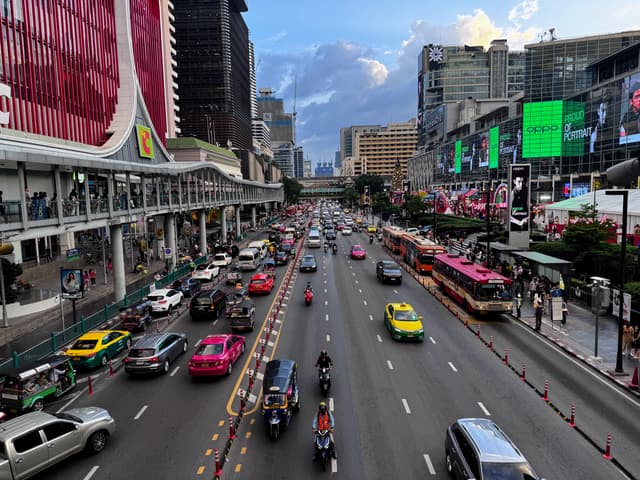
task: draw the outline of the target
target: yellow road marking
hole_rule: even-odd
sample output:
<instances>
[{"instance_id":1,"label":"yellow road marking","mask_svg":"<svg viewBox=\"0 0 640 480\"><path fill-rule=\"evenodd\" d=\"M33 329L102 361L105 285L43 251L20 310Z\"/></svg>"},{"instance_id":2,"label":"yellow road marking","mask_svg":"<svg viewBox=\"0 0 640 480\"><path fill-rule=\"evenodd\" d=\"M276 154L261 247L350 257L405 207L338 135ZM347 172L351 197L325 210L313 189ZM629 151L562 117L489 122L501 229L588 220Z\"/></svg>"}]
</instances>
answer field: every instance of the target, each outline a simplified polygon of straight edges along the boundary
<instances>
[{"instance_id":1,"label":"yellow road marking","mask_svg":"<svg viewBox=\"0 0 640 480\"><path fill-rule=\"evenodd\" d=\"M247 448L246 447L242 447L241 449L241 453L240 451L241 455L247 454L246 453Z\"/></svg>"},{"instance_id":2,"label":"yellow road marking","mask_svg":"<svg viewBox=\"0 0 640 480\"><path fill-rule=\"evenodd\" d=\"M205 469L205 467L204 466L200 466L197 470L197 475L202 475L204 473Z\"/></svg>"},{"instance_id":3,"label":"yellow road marking","mask_svg":"<svg viewBox=\"0 0 640 480\"><path fill-rule=\"evenodd\" d=\"M252 433L250 431L245 433L245 438L248 439L251 437Z\"/></svg>"},{"instance_id":4,"label":"yellow road marking","mask_svg":"<svg viewBox=\"0 0 640 480\"><path fill-rule=\"evenodd\" d=\"M241 371L243 372L238 378L231 392L227 405L227 413L236 417L239 414L233 408L233 404L237 397L236 393L240 387L241 384L245 378L244 372L246 372L249 367L251 361L255 359L254 355L259 344L260 339L263 338L264 332L264 328L266 327L280 292L285 286L287 282L283 281L275 294L271 305L268 310L268 312L261 326L260 335L257 335L249 354L245 351L247 357ZM246 410L245 414L251 413ZM279 330L279 332L282 328L282 323ZM274 347L273 352L275 352L275 345ZM273 357L273 353L272 353L271 357Z\"/></svg>"},{"instance_id":5,"label":"yellow road marking","mask_svg":"<svg viewBox=\"0 0 640 480\"><path fill-rule=\"evenodd\" d=\"M207 449L205 452L205 456L210 456L212 453L212 449Z\"/></svg>"},{"instance_id":6,"label":"yellow road marking","mask_svg":"<svg viewBox=\"0 0 640 480\"><path fill-rule=\"evenodd\" d=\"M235 468L235 473L239 473L241 470L242 465L241 464L237 464Z\"/></svg>"},{"instance_id":7,"label":"yellow road marking","mask_svg":"<svg viewBox=\"0 0 640 480\"><path fill-rule=\"evenodd\" d=\"M220 434L216 433L212 436L212 440L215 441L217 441L219 437L219 435Z\"/></svg>"},{"instance_id":8,"label":"yellow road marking","mask_svg":"<svg viewBox=\"0 0 640 480\"><path fill-rule=\"evenodd\" d=\"M255 423L255 418L251 418L250 421L250 425L256 424Z\"/></svg>"}]
</instances>

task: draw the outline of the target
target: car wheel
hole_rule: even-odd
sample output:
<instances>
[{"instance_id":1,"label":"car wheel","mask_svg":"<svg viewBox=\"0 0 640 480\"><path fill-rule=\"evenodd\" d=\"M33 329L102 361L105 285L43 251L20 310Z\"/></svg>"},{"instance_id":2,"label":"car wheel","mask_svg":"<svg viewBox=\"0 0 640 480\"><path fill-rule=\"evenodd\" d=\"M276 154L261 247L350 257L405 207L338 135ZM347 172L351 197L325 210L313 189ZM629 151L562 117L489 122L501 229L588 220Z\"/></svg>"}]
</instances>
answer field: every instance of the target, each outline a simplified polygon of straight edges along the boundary
<instances>
[{"instance_id":1,"label":"car wheel","mask_svg":"<svg viewBox=\"0 0 640 480\"><path fill-rule=\"evenodd\" d=\"M163 371L164 373L168 373L170 368L170 363L168 359L166 359L163 365Z\"/></svg>"},{"instance_id":2,"label":"car wheel","mask_svg":"<svg viewBox=\"0 0 640 480\"><path fill-rule=\"evenodd\" d=\"M188 350L188 342L189 341L185 340L183 346L183 353L186 353Z\"/></svg>"},{"instance_id":3,"label":"car wheel","mask_svg":"<svg viewBox=\"0 0 640 480\"><path fill-rule=\"evenodd\" d=\"M169 305L168 310L168 315L171 315L173 312L173 305Z\"/></svg>"},{"instance_id":4,"label":"car wheel","mask_svg":"<svg viewBox=\"0 0 640 480\"><path fill-rule=\"evenodd\" d=\"M38 412L43 410L44 408L44 400L40 398L35 401L32 406L32 410Z\"/></svg>"},{"instance_id":5,"label":"car wheel","mask_svg":"<svg viewBox=\"0 0 640 480\"><path fill-rule=\"evenodd\" d=\"M100 363L103 367L107 365L108 361L108 359L106 355L102 355L100 359Z\"/></svg>"},{"instance_id":6,"label":"car wheel","mask_svg":"<svg viewBox=\"0 0 640 480\"><path fill-rule=\"evenodd\" d=\"M141 329L143 332L147 330L147 325L146 321L143 321L142 326L141 324Z\"/></svg>"},{"instance_id":7,"label":"car wheel","mask_svg":"<svg viewBox=\"0 0 640 480\"><path fill-rule=\"evenodd\" d=\"M446 455L446 468L449 475L453 475L453 466L451 456L451 455L447 450Z\"/></svg>"},{"instance_id":8,"label":"car wheel","mask_svg":"<svg viewBox=\"0 0 640 480\"><path fill-rule=\"evenodd\" d=\"M86 448L89 453L96 454L101 452L105 448L108 438L108 433L103 430L94 433L90 436L87 442Z\"/></svg>"},{"instance_id":9,"label":"car wheel","mask_svg":"<svg viewBox=\"0 0 640 480\"><path fill-rule=\"evenodd\" d=\"M232 363L230 360L227 367L227 372L226 370L227 375L231 375L233 368Z\"/></svg>"}]
</instances>

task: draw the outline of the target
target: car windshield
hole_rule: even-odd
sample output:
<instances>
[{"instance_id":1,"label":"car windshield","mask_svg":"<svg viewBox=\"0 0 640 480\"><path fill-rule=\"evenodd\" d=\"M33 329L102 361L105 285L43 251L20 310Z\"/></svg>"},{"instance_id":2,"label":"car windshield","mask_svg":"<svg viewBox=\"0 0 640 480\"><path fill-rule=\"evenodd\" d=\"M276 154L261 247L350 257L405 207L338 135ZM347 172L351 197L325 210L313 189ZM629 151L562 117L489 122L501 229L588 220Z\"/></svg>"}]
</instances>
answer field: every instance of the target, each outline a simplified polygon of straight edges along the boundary
<instances>
[{"instance_id":1,"label":"car windshield","mask_svg":"<svg viewBox=\"0 0 640 480\"><path fill-rule=\"evenodd\" d=\"M154 355L155 351L154 349L150 348L132 348L129 352L128 356L130 357L137 358L150 357Z\"/></svg>"},{"instance_id":2,"label":"car windshield","mask_svg":"<svg viewBox=\"0 0 640 480\"><path fill-rule=\"evenodd\" d=\"M208 265L204 264L200 264L202 265L198 265L196 269L200 271L204 270L208 268Z\"/></svg>"},{"instance_id":3,"label":"car windshield","mask_svg":"<svg viewBox=\"0 0 640 480\"><path fill-rule=\"evenodd\" d=\"M389 262L384 262L382 265L384 269L391 270L399 270L400 268L397 264Z\"/></svg>"},{"instance_id":4,"label":"car windshield","mask_svg":"<svg viewBox=\"0 0 640 480\"><path fill-rule=\"evenodd\" d=\"M165 297L161 295L150 295L147 297L149 301L159 301L163 299Z\"/></svg>"},{"instance_id":5,"label":"car windshield","mask_svg":"<svg viewBox=\"0 0 640 480\"><path fill-rule=\"evenodd\" d=\"M49 411L48 413L60 419L62 419L72 421L78 423L83 423L82 419L76 416L69 414L70 413L60 412L56 413L52 411Z\"/></svg>"},{"instance_id":6,"label":"car windshield","mask_svg":"<svg viewBox=\"0 0 640 480\"><path fill-rule=\"evenodd\" d=\"M536 477L527 463L482 463L482 477L494 480L536 480Z\"/></svg>"},{"instance_id":7,"label":"car windshield","mask_svg":"<svg viewBox=\"0 0 640 480\"><path fill-rule=\"evenodd\" d=\"M214 258L216 259L214 260L220 260L224 261L226 258L224 254L216 254Z\"/></svg>"},{"instance_id":8,"label":"car windshield","mask_svg":"<svg viewBox=\"0 0 640 480\"><path fill-rule=\"evenodd\" d=\"M277 393L279 394L270 393L272 394L265 394L264 397L264 405L267 406L276 406L285 405L286 399L285 395L283 394Z\"/></svg>"},{"instance_id":9,"label":"car windshield","mask_svg":"<svg viewBox=\"0 0 640 480\"><path fill-rule=\"evenodd\" d=\"M201 304L210 304L211 302L210 298L207 293L206 295L202 295L195 297L193 301L196 303Z\"/></svg>"},{"instance_id":10,"label":"car windshield","mask_svg":"<svg viewBox=\"0 0 640 480\"><path fill-rule=\"evenodd\" d=\"M310 256L305 256L304 258L303 256L303 261L306 262L310 263L314 262L314 258Z\"/></svg>"},{"instance_id":11,"label":"car windshield","mask_svg":"<svg viewBox=\"0 0 640 480\"><path fill-rule=\"evenodd\" d=\"M419 319L417 314L412 310L396 310L394 316L395 320L402 321L415 321Z\"/></svg>"},{"instance_id":12,"label":"car windshield","mask_svg":"<svg viewBox=\"0 0 640 480\"><path fill-rule=\"evenodd\" d=\"M224 347L223 343L217 343L213 344L200 344L196 350L195 355L207 356L210 355L220 355L223 353Z\"/></svg>"},{"instance_id":13,"label":"car windshield","mask_svg":"<svg viewBox=\"0 0 640 480\"><path fill-rule=\"evenodd\" d=\"M94 349L97 344L97 340L78 340L72 345L71 349L76 350L89 350Z\"/></svg>"}]
</instances>

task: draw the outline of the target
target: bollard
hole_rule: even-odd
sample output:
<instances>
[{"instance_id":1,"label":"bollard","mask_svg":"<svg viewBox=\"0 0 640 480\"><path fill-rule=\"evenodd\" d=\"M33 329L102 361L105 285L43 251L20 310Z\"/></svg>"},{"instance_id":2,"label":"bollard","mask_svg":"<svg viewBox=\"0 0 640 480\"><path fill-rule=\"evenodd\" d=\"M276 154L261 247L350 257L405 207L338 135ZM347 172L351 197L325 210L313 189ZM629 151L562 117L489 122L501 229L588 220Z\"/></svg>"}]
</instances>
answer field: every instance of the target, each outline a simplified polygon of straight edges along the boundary
<instances>
[{"instance_id":1,"label":"bollard","mask_svg":"<svg viewBox=\"0 0 640 480\"><path fill-rule=\"evenodd\" d=\"M479 338L481 337L480 332L480 323L479 325L478 323L477 328L476 336Z\"/></svg>"},{"instance_id":2,"label":"bollard","mask_svg":"<svg viewBox=\"0 0 640 480\"><path fill-rule=\"evenodd\" d=\"M489 348L492 352L493 350L493 336L490 336L489 344Z\"/></svg>"},{"instance_id":3,"label":"bollard","mask_svg":"<svg viewBox=\"0 0 640 480\"><path fill-rule=\"evenodd\" d=\"M214 451L215 453L215 474L218 479L222 474L222 469L220 463L219 451L216 447Z\"/></svg>"},{"instance_id":4,"label":"bollard","mask_svg":"<svg viewBox=\"0 0 640 480\"><path fill-rule=\"evenodd\" d=\"M235 431L233 421L233 417L231 416L229 416L229 440L232 441L235 439Z\"/></svg>"},{"instance_id":5,"label":"bollard","mask_svg":"<svg viewBox=\"0 0 640 480\"><path fill-rule=\"evenodd\" d=\"M156 332L159 333L160 333L159 325L159 321L157 319L156 322Z\"/></svg>"},{"instance_id":6,"label":"bollard","mask_svg":"<svg viewBox=\"0 0 640 480\"><path fill-rule=\"evenodd\" d=\"M526 381L526 364L523 364L522 368L522 372L521 379L522 381Z\"/></svg>"},{"instance_id":7,"label":"bollard","mask_svg":"<svg viewBox=\"0 0 640 480\"><path fill-rule=\"evenodd\" d=\"M508 358L509 350L507 349L505 349L504 364L507 365L508 365L509 361L508 363Z\"/></svg>"},{"instance_id":8,"label":"bollard","mask_svg":"<svg viewBox=\"0 0 640 480\"><path fill-rule=\"evenodd\" d=\"M468 315L465 319L465 324L464 322L465 327L468 327L469 325L469 319Z\"/></svg>"},{"instance_id":9,"label":"bollard","mask_svg":"<svg viewBox=\"0 0 640 480\"><path fill-rule=\"evenodd\" d=\"M609 433L607 436L607 438L605 452L602 457L610 461L612 458L611 453L611 449L612 435Z\"/></svg>"},{"instance_id":10,"label":"bollard","mask_svg":"<svg viewBox=\"0 0 640 480\"><path fill-rule=\"evenodd\" d=\"M569 427L575 427L575 405L572 404L571 407L571 413L570 418Z\"/></svg>"},{"instance_id":11,"label":"bollard","mask_svg":"<svg viewBox=\"0 0 640 480\"><path fill-rule=\"evenodd\" d=\"M544 393L543 397L542 397L544 401L548 401L549 400L548 393L548 380L545 380Z\"/></svg>"},{"instance_id":12,"label":"bollard","mask_svg":"<svg viewBox=\"0 0 640 480\"><path fill-rule=\"evenodd\" d=\"M114 372L111 358L109 361L109 376L113 376Z\"/></svg>"},{"instance_id":13,"label":"bollard","mask_svg":"<svg viewBox=\"0 0 640 480\"><path fill-rule=\"evenodd\" d=\"M91 395L94 393L92 383L92 379L90 375L88 378L88 394Z\"/></svg>"}]
</instances>

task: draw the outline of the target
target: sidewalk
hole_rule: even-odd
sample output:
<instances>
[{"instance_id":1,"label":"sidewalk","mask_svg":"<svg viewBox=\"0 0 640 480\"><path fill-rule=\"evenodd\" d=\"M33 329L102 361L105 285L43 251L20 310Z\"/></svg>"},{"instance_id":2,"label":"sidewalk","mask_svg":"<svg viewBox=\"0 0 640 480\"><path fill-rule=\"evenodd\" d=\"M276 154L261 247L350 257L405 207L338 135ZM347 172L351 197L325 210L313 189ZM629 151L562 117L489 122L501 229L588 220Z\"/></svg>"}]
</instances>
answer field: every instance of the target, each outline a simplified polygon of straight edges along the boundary
<instances>
[{"instance_id":1,"label":"sidewalk","mask_svg":"<svg viewBox=\"0 0 640 480\"><path fill-rule=\"evenodd\" d=\"M59 304L57 307L34 314L8 319L9 327L0 329L0 362L4 361L15 352L22 352L50 338L51 333L62 330L63 323ZM84 298L76 302L76 315L78 322L81 316L88 316L104 308L105 304L113 303L115 299L114 292L113 277L111 275L105 285L101 264L77 268L87 269L92 268L97 269L98 275L95 286L85 293ZM148 268L149 273L145 275L133 273L125 261L126 290L128 295L154 281L154 274L163 270L165 265L163 260L154 260ZM26 275L33 279L34 287L39 288L57 289L60 281L58 269L38 269L38 267L31 267L25 270ZM256 232L246 231L247 237L237 244L241 248L251 241L265 237L266 227L261 227ZM68 326L73 324L72 303L66 299L63 303L64 313L64 325Z\"/></svg>"}]
</instances>

